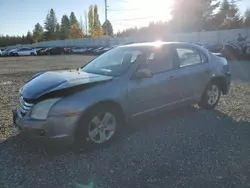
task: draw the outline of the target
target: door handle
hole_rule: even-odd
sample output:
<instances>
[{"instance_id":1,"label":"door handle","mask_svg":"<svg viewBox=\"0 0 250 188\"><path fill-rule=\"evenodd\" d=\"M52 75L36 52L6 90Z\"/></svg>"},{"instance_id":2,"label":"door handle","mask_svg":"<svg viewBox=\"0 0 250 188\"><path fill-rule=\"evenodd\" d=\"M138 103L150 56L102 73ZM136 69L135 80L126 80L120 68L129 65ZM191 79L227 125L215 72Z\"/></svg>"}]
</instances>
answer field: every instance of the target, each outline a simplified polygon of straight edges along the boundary
<instances>
[{"instance_id":1,"label":"door handle","mask_svg":"<svg viewBox=\"0 0 250 188\"><path fill-rule=\"evenodd\" d=\"M170 76L169 75L168 80L171 80L175 78L174 76Z\"/></svg>"},{"instance_id":2,"label":"door handle","mask_svg":"<svg viewBox=\"0 0 250 188\"><path fill-rule=\"evenodd\" d=\"M208 73L212 70L210 68L206 68L205 71L206 72Z\"/></svg>"}]
</instances>

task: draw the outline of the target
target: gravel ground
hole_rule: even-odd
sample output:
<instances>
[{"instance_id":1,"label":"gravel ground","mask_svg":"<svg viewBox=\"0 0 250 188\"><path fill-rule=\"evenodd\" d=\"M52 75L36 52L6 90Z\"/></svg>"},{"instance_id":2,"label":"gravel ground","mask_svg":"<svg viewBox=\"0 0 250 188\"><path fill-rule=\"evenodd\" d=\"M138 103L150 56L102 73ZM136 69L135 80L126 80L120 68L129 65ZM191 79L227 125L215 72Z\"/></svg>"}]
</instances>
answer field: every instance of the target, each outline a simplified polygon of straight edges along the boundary
<instances>
[{"instance_id":1,"label":"gravel ground","mask_svg":"<svg viewBox=\"0 0 250 188\"><path fill-rule=\"evenodd\" d=\"M97 187L178 187L250 187L250 104L250 62L231 62L233 81L230 94L222 98L216 110L210 111L189 107L147 118L130 126L118 140L108 148L102 149L89 153L84 152L76 153L67 150L50 156L43 148L31 143L24 141L18 136L13 136L11 109L16 103L18 89L33 74L38 71L79 67L93 57L75 56L48 57L0 58L0 119L0 139L8 139L0 144L0 187L82 187L86 188Z\"/></svg>"}]
</instances>

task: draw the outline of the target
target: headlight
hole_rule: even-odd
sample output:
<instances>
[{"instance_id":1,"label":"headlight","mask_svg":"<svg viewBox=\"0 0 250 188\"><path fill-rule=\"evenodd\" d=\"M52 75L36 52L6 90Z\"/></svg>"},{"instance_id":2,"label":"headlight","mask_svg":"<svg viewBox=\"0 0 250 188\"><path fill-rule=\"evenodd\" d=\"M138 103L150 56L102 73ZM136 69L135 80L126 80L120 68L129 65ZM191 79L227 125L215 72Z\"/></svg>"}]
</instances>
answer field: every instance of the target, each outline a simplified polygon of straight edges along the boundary
<instances>
[{"instance_id":1,"label":"headlight","mask_svg":"<svg viewBox=\"0 0 250 188\"><path fill-rule=\"evenodd\" d=\"M223 68L224 73L229 73L230 71L229 66L228 65L224 65Z\"/></svg>"},{"instance_id":2,"label":"headlight","mask_svg":"<svg viewBox=\"0 0 250 188\"><path fill-rule=\"evenodd\" d=\"M31 118L39 120L46 120L50 110L55 103L61 99L62 98L51 98L53 99L48 99L40 102L35 105L31 113Z\"/></svg>"}]
</instances>

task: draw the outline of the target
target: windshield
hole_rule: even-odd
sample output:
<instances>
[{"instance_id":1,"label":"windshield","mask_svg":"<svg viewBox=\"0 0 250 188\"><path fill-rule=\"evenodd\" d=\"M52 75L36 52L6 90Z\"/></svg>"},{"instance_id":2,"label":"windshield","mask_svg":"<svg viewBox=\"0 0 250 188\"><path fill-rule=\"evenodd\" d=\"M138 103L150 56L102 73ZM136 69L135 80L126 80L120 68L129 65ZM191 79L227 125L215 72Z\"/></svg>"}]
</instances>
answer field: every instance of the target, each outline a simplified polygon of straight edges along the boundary
<instances>
[{"instance_id":1,"label":"windshield","mask_svg":"<svg viewBox=\"0 0 250 188\"><path fill-rule=\"evenodd\" d=\"M119 47L121 48L116 48L109 51L98 57L82 68L81 70L85 72L104 75L116 76L120 75L127 70L129 66L135 62L138 57L142 52L140 50L126 47Z\"/></svg>"}]
</instances>

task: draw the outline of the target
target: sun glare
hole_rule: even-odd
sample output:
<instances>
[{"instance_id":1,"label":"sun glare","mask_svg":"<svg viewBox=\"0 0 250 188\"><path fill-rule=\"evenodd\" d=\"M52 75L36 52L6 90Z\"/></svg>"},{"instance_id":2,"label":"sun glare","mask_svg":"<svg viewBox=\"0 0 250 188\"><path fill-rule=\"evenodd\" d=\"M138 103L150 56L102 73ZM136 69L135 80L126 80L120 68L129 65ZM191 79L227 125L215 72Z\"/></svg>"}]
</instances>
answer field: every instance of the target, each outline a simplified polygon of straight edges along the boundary
<instances>
[{"instance_id":1,"label":"sun glare","mask_svg":"<svg viewBox=\"0 0 250 188\"><path fill-rule=\"evenodd\" d=\"M149 19L152 21L166 21L170 19L171 19L171 13L170 15L171 7L173 4L173 0L156 0L152 1L138 0L129 1L129 7L134 7L138 8L138 12L136 12L134 13L138 16L144 16L153 17Z\"/></svg>"},{"instance_id":2,"label":"sun glare","mask_svg":"<svg viewBox=\"0 0 250 188\"><path fill-rule=\"evenodd\" d=\"M123 0L121 4L120 5L121 9L122 9L126 10L123 12L119 12L119 14L113 14L116 18L116 20L120 20L112 23L117 26L115 27L122 30L131 27L136 27L149 26L147 25L151 22L162 21L162 22L169 21L171 18L171 8L173 5L174 0L156 0L152 1L138 0Z\"/></svg>"}]
</instances>

